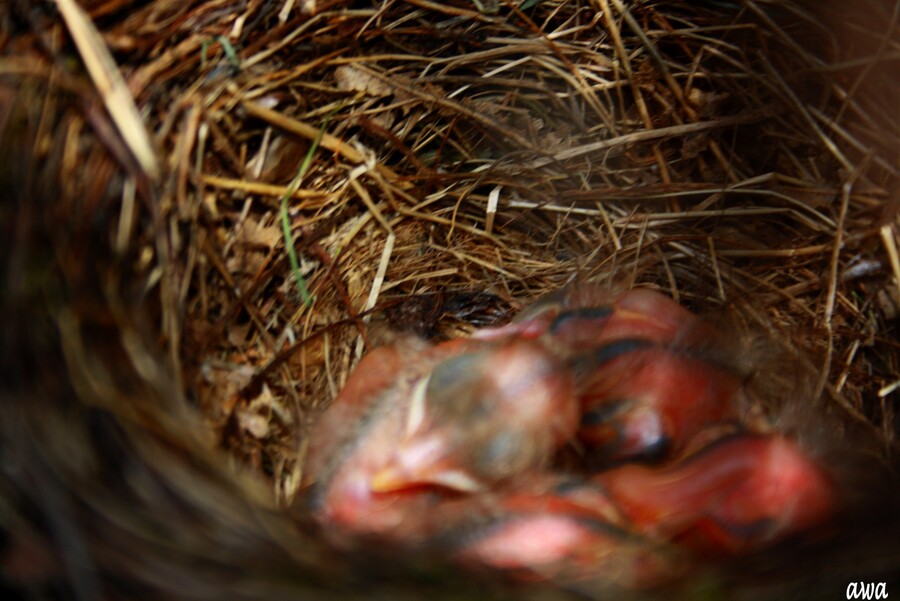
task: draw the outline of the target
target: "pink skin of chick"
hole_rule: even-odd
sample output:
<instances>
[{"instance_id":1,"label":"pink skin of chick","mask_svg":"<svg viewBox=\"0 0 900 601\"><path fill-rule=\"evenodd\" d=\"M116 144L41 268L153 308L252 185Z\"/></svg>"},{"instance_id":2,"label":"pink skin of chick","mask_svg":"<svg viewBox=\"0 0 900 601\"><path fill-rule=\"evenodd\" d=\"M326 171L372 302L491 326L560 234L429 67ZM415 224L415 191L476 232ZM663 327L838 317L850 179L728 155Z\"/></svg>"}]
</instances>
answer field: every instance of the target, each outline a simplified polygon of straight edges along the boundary
<instances>
[{"instance_id":1,"label":"pink skin of chick","mask_svg":"<svg viewBox=\"0 0 900 601\"><path fill-rule=\"evenodd\" d=\"M391 535L400 538L416 536L418 516L445 499L482 490L546 463L556 448L575 434L579 410L566 369L538 343L525 340L511 340L498 344L481 341L447 343L407 356L391 348L377 350L363 361L333 405L327 410L311 444L310 470L318 480L312 491L312 506L320 520L353 532Z\"/></svg>"},{"instance_id":2,"label":"pink skin of chick","mask_svg":"<svg viewBox=\"0 0 900 601\"><path fill-rule=\"evenodd\" d=\"M489 340L509 337L542 338L547 345L564 354L576 353L620 339L639 338L663 344L685 345L704 344L711 333L709 326L692 313L665 295L646 288L638 288L616 295L591 286L573 286L550 294L524 310L514 322L501 327L484 329L477 332L473 337Z\"/></svg>"},{"instance_id":3,"label":"pink skin of chick","mask_svg":"<svg viewBox=\"0 0 900 601\"><path fill-rule=\"evenodd\" d=\"M455 546L451 546L452 555L466 564L502 570L514 577L525 581L550 580L566 583L593 581L604 586L614 586L631 589L651 587L681 574L686 566L686 557L673 547L656 543L619 527L605 492L587 482L545 491L541 485L553 476L534 474L538 486L521 485L496 493L490 501L490 512L485 509L485 501L468 500L463 524L455 526ZM455 524L451 518L444 523Z\"/></svg>"},{"instance_id":4,"label":"pink skin of chick","mask_svg":"<svg viewBox=\"0 0 900 601\"><path fill-rule=\"evenodd\" d=\"M579 440L596 455L598 460L613 463L628 460L659 461L678 454L703 430L713 424L737 421L748 404L747 393L736 375L701 358L640 341L620 340L600 348L592 355L587 353L573 363L582 374L579 396L582 408L581 424L578 434Z\"/></svg>"},{"instance_id":5,"label":"pink skin of chick","mask_svg":"<svg viewBox=\"0 0 900 601\"><path fill-rule=\"evenodd\" d=\"M761 549L826 522L836 511L836 493L830 478L794 443L780 435L737 435L714 443L692 456L671 465L659 468L631 464L599 474L594 479L605 489L636 530L654 538L676 540L701 552L740 554Z\"/></svg>"}]
</instances>

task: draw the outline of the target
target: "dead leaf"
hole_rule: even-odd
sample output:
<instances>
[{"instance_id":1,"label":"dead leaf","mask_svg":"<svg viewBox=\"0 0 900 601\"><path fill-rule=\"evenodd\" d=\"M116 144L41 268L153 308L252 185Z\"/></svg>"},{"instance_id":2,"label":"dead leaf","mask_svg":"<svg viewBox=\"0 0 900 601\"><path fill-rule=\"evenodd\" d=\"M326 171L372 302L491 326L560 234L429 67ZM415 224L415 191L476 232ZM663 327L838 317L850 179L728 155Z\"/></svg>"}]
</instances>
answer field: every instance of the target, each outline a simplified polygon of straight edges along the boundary
<instances>
[{"instance_id":1,"label":"dead leaf","mask_svg":"<svg viewBox=\"0 0 900 601\"><path fill-rule=\"evenodd\" d=\"M343 65L335 69L334 73L338 88L347 91L362 92L370 96L381 97L393 95L394 91L389 85L367 73L355 65Z\"/></svg>"}]
</instances>

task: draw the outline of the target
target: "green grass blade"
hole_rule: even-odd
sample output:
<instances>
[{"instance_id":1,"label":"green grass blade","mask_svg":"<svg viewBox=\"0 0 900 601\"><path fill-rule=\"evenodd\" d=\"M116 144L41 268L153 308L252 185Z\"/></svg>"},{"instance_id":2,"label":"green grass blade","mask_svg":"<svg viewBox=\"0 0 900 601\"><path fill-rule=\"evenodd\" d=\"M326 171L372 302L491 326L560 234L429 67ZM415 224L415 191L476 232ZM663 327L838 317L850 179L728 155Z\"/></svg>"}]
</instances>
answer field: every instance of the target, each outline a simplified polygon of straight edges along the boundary
<instances>
[{"instance_id":1,"label":"green grass blade","mask_svg":"<svg viewBox=\"0 0 900 601\"><path fill-rule=\"evenodd\" d=\"M296 250L288 212L288 200L294 195L301 185L302 181L312 164L313 158L328 124L336 109L327 116L315 139L306 154L297 174L288 186L287 190L281 200L280 213L283 236L293 275L302 301L308 308L312 303L312 299L300 268L300 262Z\"/></svg>"}]
</instances>

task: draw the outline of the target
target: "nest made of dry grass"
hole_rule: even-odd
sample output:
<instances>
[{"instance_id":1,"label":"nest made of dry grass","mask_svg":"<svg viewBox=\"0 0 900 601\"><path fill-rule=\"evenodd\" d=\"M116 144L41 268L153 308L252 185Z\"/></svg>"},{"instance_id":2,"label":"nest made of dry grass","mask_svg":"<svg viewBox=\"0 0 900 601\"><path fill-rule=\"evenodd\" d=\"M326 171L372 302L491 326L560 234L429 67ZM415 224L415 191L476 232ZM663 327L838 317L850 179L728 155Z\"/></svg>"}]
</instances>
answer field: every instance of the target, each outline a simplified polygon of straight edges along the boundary
<instances>
[{"instance_id":1,"label":"nest made of dry grass","mask_svg":"<svg viewBox=\"0 0 900 601\"><path fill-rule=\"evenodd\" d=\"M55 6L18 0L1 10L0 129L8 141L1 163L13 203L7 203L8 289L10 366L25 366L12 381L24 392L46 387L41 355L62 348L69 374L46 398L69 395L127 425L125 439L155 440L144 459L164 467L187 452L208 458L214 491L232 486L212 447L226 448L236 465L261 478L274 503L286 506L299 492L306 434L316 413L332 400L362 352L400 331L438 340L504 321L534 297L579 278L614 286L653 285L698 311L732 311L750 329L780 340L814 371L811 399L823 397L828 411L875 437L885 462L896 453L898 365L896 330L900 268L897 251L898 140L898 4L868 1L848 9L827 3L783 2L462 1L390 0L383 2L61 1ZM39 298L44 334L20 331L17 316L33 314ZM52 353L50 365L62 366L62 352ZM81 465L62 480L84 477Z\"/></svg>"}]
</instances>

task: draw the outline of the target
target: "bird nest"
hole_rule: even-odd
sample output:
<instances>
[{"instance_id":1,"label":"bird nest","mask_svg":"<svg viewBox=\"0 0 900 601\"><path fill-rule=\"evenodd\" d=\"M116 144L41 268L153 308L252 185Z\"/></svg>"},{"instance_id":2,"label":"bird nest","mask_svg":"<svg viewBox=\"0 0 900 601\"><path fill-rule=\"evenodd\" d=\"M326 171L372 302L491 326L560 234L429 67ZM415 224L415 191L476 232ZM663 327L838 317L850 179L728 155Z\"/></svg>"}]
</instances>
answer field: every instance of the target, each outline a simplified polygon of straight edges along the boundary
<instances>
[{"instance_id":1,"label":"bird nest","mask_svg":"<svg viewBox=\"0 0 900 601\"><path fill-rule=\"evenodd\" d=\"M463 594L431 561L346 557L319 540L304 518L284 512L300 493L308 432L364 352L399 335L444 340L507 321L534 298L575 281L613 288L656 287L695 311L718 316L765 356L748 357L773 397L772 415L815 439L818 417L867 441L865 456L871 468L895 465L900 354L896 339L900 273L898 253L898 4L867 0L852 7L796 1L625 2L621 0L279 1L58 0L55 4L16 0L0 8L0 175L4 194L4 331L4 437L11 445L2 481L7 572L15 584L33 593L98 597L143 596L237 598L389 594L414 597L424 581L436 596ZM855 561L829 575L808 561L782 580L845 582L897 567L898 547L875 544L857 578ZM883 540L863 527L847 544ZM885 497L885 478L862 496ZM763 577L740 584L759 593ZM843 565L839 548L828 566ZM769 574L765 557L755 573Z\"/></svg>"}]
</instances>

